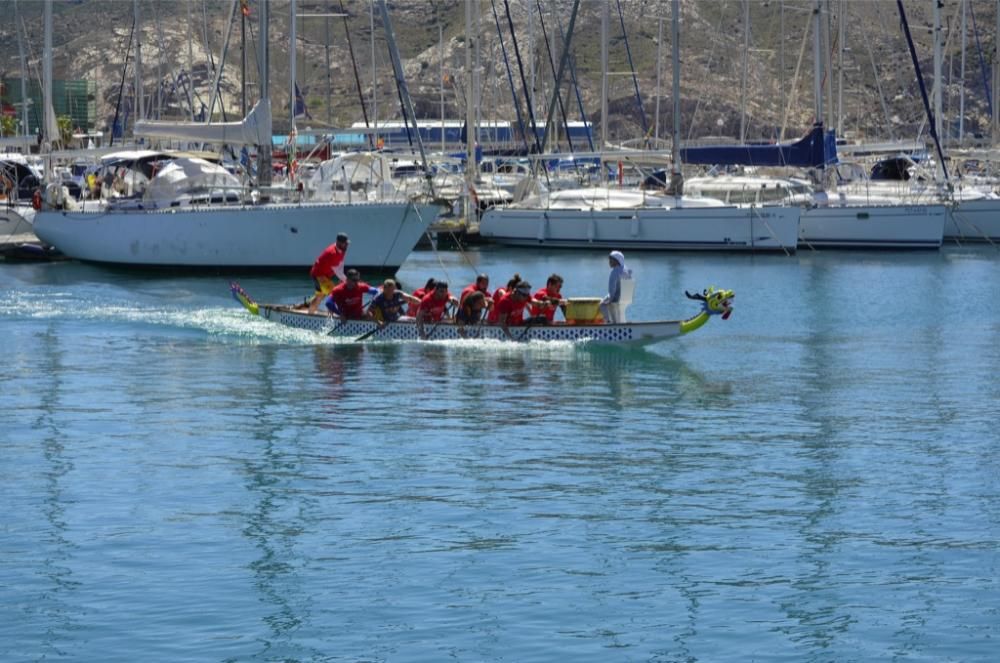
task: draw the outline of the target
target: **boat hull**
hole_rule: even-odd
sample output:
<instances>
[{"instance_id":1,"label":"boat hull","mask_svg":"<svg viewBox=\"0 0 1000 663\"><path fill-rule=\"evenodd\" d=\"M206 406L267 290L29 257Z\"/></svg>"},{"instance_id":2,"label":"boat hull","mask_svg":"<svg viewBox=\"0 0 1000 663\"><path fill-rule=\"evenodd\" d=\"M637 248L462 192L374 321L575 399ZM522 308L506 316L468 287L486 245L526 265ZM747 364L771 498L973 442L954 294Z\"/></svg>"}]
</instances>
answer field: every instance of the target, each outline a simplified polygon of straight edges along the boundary
<instances>
[{"instance_id":1,"label":"boat hull","mask_svg":"<svg viewBox=\"0 0 1000 663\"><path fill-rule=\"evenodd\" d=\"M821 206L804 209L801 217L799 246L813 248L875 248L898 249L936 249L941 246L944 233L946 210L945 205L875 205L847 206Z\"/></svg>"},{"instance_id":2,"label":"boat hull","mask_svg":"<svg viewBox=\"0 0 1000 663\"><path fill-rule=\"evenodd\" d=\"M981 241L1000 242L1000 199L981 199L960 202L949 208L944 231L944 239L959 241Z\"/></svg>"},{"instance_id":3,"label":"boat hull","mask_svg":"<svg viewBox=\"0 0 1000 663\"><path fill-rule=\"evenodd\" d=\"M706 207L698 208L586 209L495 209L487 211L480 224L480 237L500 244L544 247L757 252L764 251L794 251L798 243L800 210L796 207Z\"/></svg>"},{"instance_id":4,"label":"boat hull","mask_svg":"<svg viewBox=\"0 0 1000 663\"><path fill-rule=\"evenodd\" d=\"M0 237L7 237L15 235L29 234L33 232L33 221L36 215L36 211L29 205L10 204L5 201L0 201Z\"/></svg>"},{"instance_id":5,"label":"boat hull","mask_svg":"<svg viewBox=\"0 0 1000 663\"><path fill-rule=\"evenodd\" d=\"M158 210L39 211L34 220L34 232L43 241L54 246L67 256L81 260L122 265L176 267L309 268L321 250L332 242L337 233L345 232L352 238L349 260L353 266L395 269L403 263L438 212L437 206L400 203L320 204L270 204L255 206L177 208Z\"/></svg>"},{"instance_id":6,"label":"boat hull","mask_svg":"<svg viewBox=\"0 0 1000 663\"><path fill-rule=\"evenodd\" d=\"M500 325L486 324L465 326L465 336L461 335L459 326L450 322L428 323L423 326L428 339L421 339L415 322L398 322L390 324L378 331L376 322L360 320L343 321L323 314L313 314L286 306L260 304L257 314L268 320L290 327L335 337L354 338L366 337L367 341L390 341L482 339L507 340ZM646 345L680 335L682 331L682 320L615 324L583 324L575 325L560 323L511 327L510 331L515 341L552 341L589 342L639 346Z\"/></svg>"}]
</instances>

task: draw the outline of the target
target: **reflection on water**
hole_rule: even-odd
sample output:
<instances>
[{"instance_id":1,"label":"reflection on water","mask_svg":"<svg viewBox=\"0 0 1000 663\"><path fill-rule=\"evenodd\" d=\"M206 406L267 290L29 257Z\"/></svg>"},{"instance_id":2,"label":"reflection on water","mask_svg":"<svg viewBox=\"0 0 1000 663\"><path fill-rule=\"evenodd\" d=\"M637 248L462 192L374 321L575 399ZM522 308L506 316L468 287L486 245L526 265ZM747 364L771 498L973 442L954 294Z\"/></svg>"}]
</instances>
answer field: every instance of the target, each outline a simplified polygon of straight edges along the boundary
<instances>
[{"instance_id":1,"label":"reflection on water","mask_svg":"<svg viewBox=\"0 0 1000 663\"><path fill-rule=\"evenodd\" d=\"M31 607L47 625L39 657L71 655L73 648L67 636L78 626L73 605L77 599L73 595L81 584L74 576L72 568L76 548L67 531L67 509L73 500L65 494L63 483L74 468L72 460L67 455L63 437L52 415L58 411L61 388L60 367L62 353L59 336L52 328L40 338L40 375L43 381L37 384L41 399L36 417L31 426L40 434L42 454L46 466L41 470L43 494L41 510L45 524L44 544L40 550L41 564L40 574L50 586L40 589L39 601Z\"/></svg>"},{"instance_id":2,"label":"reflection on water","mask_svg":"<svg viewBox=\"0 0 1000 663\"><path fill-rule=\"evenodd\" d=\"M7 368L0 375L0 497L8 505L0 523L0 659L111 660L116 651L144 651L150 659L275 660L548 660L552 651L571 652L574 660L882 660L894 658L993 660L997 636L996 589L1000 527L996 410L1000 395L997 311L973 295L1000 288L995 255L969 251L955 257L804 253L796 258L643 256L635 261L646 282L669 290L739 283L737 314L729 321L645 350L555 343L446 342L350 344L278 327L234 308L217 279L138 278L99 283L94 269L65 265L0 282ZM591 274L595 256L540 255L531 272L560 272L580 291L603 286L606 274ZM300 295L302 279L260 280L247 284L264 299ZM482 253L482 270L506 275L525 254ZM662 310L662 292L650 286L636 303L636 315Z\"/></svg>"},{"instance_id":3,"label":"reflection on water","mask_svg":"<svg viewBox=\"0 0 1000 663\"><path fill-rule=\"evenodd\" d=\"M315 375L321 379L310 395L329 427L347 426L357 416L371 417L381 403L402 401L406 404L398 406L409 420L447 419L442 425L486 430L525 421L548 422L553 425L588 423L600 426L634 424L641 428L652 412L660 419L673 407L725 410L732 388L727 382L709 379L678 357L664 356L644 350L566 343L513 344L495 341L452 341L424 343L319 344L310 348Z\"/></svg>"}]
</instances>

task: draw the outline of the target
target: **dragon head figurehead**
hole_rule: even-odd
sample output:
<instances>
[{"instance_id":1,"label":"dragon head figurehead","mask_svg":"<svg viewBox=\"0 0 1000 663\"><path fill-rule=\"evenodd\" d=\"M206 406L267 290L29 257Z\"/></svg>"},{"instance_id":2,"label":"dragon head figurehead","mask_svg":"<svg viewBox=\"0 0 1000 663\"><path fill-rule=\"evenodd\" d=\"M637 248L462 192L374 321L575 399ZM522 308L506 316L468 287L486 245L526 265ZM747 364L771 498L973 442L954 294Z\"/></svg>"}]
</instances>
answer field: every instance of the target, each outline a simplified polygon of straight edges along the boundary
<instances>
[{"instance_id":1,"label":"dragon head figurehead","mask_svg":"<svg viewBox=\"0 0 1000 663\"><path fill-rule=\"evenodd\" d=\"M721 315L723 320L727 320L732 312L732 300L736 294L731 290L725 289L719 289L711 286L699 293L692 294L686 291L685 294L689 299L697 300L702 302L703 312L709 315Z\"/></svg>"}]
</instances>

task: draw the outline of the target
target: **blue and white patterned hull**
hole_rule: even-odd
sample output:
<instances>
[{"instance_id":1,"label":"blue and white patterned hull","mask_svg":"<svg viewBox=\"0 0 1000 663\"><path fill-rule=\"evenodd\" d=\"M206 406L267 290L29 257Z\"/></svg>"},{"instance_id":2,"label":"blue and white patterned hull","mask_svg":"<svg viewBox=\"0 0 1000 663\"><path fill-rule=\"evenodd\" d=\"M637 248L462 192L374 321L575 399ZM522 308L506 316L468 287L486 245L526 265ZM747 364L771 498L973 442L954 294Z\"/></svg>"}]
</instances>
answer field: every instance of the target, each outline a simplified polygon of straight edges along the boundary
<instances>
[{"instance_id":1,"label":"blue and white patterned hull","mask_svg":"<svg viewBox=\"0 0 1000 663\"><path fill-rule=\"evenodd\" d=\"M515 341L584 341L615 344L642 345L653 343L682 334L681 321L658 321L617 324L583 324L575 325L560 323L544 325L509 327ZM370 333L366 341L398 341L421 340L416 324L412 322L395 322L378 331L376 323L362 320L343 321L323 314L310 314L305 311L285 306L260 304L258 314L263 318L286 326L335 337L358 338ZM488 324L466 326L464 338L458 325L446 321L436 324L430 323L423 325L428 340L490 339L507 340L500 326Z\"/></svg>"}]
</instances>

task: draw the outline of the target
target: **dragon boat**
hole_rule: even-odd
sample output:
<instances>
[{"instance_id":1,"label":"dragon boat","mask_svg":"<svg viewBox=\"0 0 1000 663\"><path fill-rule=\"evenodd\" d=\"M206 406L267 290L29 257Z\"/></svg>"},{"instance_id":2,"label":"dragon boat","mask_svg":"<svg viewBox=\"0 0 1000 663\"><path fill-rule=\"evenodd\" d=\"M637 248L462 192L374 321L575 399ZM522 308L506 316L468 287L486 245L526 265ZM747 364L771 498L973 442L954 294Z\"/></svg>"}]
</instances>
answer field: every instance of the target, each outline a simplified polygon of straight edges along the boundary
<instances>
[{"instance_id":1,"label":"dragon boat","mask_svg":"<svg viewBox=\"0 0 1000 663\"><path fill-rule=\"evenodd\" d=\"M399 321L381 325L373 320L345 320L325 312L309 313L307 305L258 304L235 282L230 285L232 296L252 314L285 326L314 332L327 336L349 338L358 341L387 341L485 339L508 340L499 324L483 323L463 326L447 320L435 323L425 321L423 338L415 321ZM557 322L546 324L526 324L508 327L514 341L565 341L637 346L647 345L692 332L700 328L712 317L717 315L726 321L732 312L733 291L710 287L699 293L684 292L687 298L701 303L701 311L688 319L640 322L605 323L598 321L574 322Z\"/></svg>"}]
</instances>

